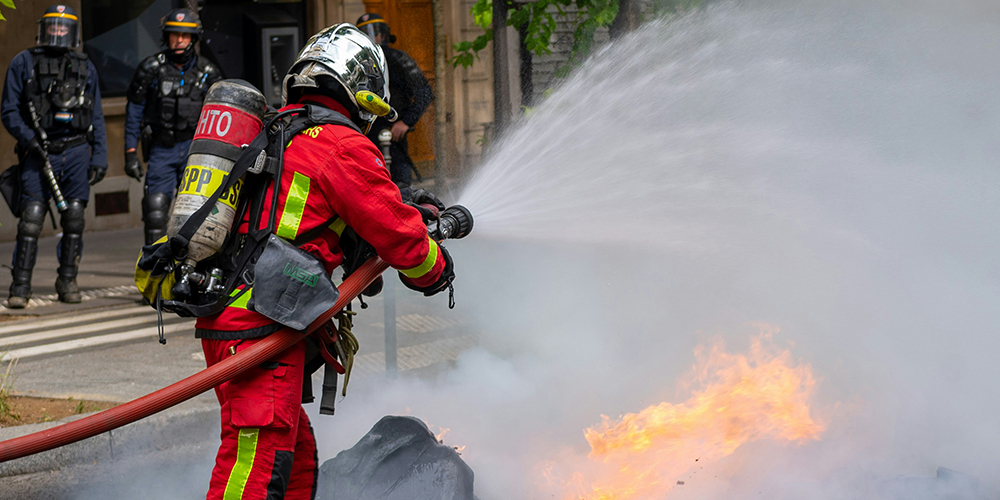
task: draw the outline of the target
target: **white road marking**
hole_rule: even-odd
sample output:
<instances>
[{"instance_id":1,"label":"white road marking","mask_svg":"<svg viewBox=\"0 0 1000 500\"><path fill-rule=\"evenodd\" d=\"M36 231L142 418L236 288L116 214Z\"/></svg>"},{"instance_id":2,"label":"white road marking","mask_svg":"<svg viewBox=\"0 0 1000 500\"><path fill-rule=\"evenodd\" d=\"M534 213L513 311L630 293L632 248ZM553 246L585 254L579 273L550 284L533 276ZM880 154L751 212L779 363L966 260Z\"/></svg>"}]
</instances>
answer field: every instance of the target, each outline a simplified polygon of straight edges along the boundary
<instances>
[{"instance_id":1,"label":"white road marking","mask_svg":"<svg viewBox=\"0 0 1000 500\"><path fill-rule=\"evenodd\" d=\"M31 358L45 355L60 354L77 350L145 339L155 340L157 336L157 326L117 333L95 336L14 350L9 351L9 355L23 361ZM193 331L195 321L186 321L181 323L172 324L164 326L164 334Z\"/></svg>"}]
</instances>

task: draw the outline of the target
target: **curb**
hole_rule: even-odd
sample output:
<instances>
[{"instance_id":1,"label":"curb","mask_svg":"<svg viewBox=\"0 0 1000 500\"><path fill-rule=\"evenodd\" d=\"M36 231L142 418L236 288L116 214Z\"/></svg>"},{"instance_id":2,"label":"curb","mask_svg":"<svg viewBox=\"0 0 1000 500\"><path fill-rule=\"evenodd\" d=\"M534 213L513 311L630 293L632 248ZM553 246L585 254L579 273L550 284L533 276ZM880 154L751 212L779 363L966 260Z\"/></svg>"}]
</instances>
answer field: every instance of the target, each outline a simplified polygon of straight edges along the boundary
<instances>
[{"instance_id":1,"label":"curb","mask_svg":"<svg viewBox=\"0 0 1000 500\"><path fill-rule=\"evenodd\" d=\"M0 478L54 470L84 463L106 463L173 447L217 440L220 432L220 412L218 407L198 405L167 410L130 424L69 445L0 464ZM57 426L63 423L85 417L85 415L71 417L55 422L4 428L0 429L0 440L6 440Z\"/></svg>"}]
</instances>

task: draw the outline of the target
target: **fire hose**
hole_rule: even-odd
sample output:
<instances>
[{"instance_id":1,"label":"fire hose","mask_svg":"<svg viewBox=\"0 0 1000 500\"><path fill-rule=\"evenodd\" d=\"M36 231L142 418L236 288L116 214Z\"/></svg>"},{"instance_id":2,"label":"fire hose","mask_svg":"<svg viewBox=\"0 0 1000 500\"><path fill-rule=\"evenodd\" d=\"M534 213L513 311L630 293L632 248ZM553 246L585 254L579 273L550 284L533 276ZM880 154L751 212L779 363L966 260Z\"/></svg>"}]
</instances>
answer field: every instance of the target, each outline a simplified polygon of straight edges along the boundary
<instances>
[{"instance_id":1,"label":"fire hose","mask_svg":"<svg viewBox=\"0 0 1000 500\"><path fill-rule=\"evenodd\" d=\"M324 325L388 268L388 264L378 257L372 257L345 279L339 288L340 294L334 305L310 324L305 333L287 327L268 336L236 355L227 358L193 375L145 396L98 413L42 431L0 442L0 463L64 446L114 429L154 414L198 395L279 354ZM456 204L442 212L432 232L443 238L459 239L471 232L473 220L471 214L465 207Z\"/></svg>"}]
</instances>

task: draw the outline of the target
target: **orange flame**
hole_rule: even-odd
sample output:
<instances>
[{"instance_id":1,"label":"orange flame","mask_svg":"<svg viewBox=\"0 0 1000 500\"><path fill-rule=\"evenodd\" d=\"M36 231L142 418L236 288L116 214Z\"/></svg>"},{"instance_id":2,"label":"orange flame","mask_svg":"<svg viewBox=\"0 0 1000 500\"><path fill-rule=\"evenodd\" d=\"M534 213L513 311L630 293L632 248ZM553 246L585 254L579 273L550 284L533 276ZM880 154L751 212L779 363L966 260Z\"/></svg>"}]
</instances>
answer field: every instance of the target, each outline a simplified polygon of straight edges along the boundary
<instances>
[{"instance_id":1,"label":"orange flame","mask_svg":"<svg viewBox=\"0 0 1000 500\"><path fill-rule=\"evenodd\" d=\"M438 443L443 443L444 437L450 432L450 428L448 428L438 427L439 431L439 433L435 435L435 439L436 439Z\"/></svg>"},{"instance_id":2,"label":"orange flame","mask_svg":"<svg viewBox=\"0 0 1000 500\"><path fill-rule=\"evenodd\" d=\"M665 402L613 419L603 415L599 425L586 429L585 436L591 447L586 474L577 471L562 482L566 500L615 500L661 498L682 481L676 481L695 467L729 455L745 443L767 438L800 443L819 439L826 426L810 417L809 401L815 385L810 366L794 364L789 350L777 350L771 344L771 334L766 332L754 338L748 355L728 354L719 340L707 352L703 346L694 350L697 362L681 387L690 391L691 397L681 405ZM553 484L553 463L542 466L544 476Z\"/></svg>"}]
</instances>

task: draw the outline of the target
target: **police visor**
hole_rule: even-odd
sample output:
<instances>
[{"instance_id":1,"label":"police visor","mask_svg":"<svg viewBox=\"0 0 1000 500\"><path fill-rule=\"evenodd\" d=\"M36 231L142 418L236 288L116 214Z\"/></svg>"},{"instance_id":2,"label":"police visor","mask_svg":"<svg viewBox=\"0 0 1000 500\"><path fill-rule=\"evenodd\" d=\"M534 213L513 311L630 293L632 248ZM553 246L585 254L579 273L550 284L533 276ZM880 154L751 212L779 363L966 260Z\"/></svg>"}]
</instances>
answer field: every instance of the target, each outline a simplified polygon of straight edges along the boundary
<instances>
[{"instance_id":1,"label":"police visor","mask_svg":"<svg viewBox=\"0 0 1000 500\"><path fill-rule=\"evenodd\" d=\"M375 40L376 35L381 34L387 37L389 33L389 26L384 19L371 19L371 20L360 22L357 26L360 30L366 34L370 39ZM388 40L384 40L386 43Z\"/></svg>"},{"instance_id":2,"label":"police visor","mask_svg":"<svg viewBox=\"0 0 1000 500\"><path fill-rule=\"evenodd\" d=\"M57 15L47 14L38 22L39 26L37 41L39 46L43 46L62 47L72 49L79 47L79 36L78 23L75 16L67 14L59 14Z\"/></svg>"}]
</instances>

